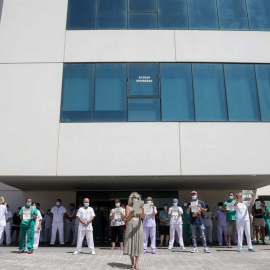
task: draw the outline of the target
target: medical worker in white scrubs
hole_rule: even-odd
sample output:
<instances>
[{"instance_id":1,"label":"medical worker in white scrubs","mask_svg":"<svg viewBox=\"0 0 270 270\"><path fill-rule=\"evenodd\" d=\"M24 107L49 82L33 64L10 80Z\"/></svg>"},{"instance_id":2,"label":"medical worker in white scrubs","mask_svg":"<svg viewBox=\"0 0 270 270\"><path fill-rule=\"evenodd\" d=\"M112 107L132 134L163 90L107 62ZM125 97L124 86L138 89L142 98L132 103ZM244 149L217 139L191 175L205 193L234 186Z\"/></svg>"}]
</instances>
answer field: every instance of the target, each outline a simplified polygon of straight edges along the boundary
<instances>
[{"instance_id":1,"label":"medical worker in white scrubs","mask_svg":"<svg viewBox=\"0 0 270 270\"><path fill-rule=\"evenodd\" d=\"M236 223L238 238L238 252L242 252L243 234L244 230L245 232L246 238L248 246L248 251L253 252L255 252L252 245L251 241L250 228L250 222L248 208L252 202L254 195L253 193L251 199L247 201L243 201L242 198L242 193L238 193L236 196L236 201L235 205L236 215L237 218Z\"/></svg>"},{"instance_id":2,"label":"medical worker in white scrubs","mask_svg":"<svg viewBox=\"0 0 270 270\"><path fill-rule=\"evenodd\" d=\"M5 201L3 197L0 197L0 238L1 238L4 232L6 225L6 218L5 218L7 213L7 209Z\"/></svg>"},{"instance_id":3,"label":"medical worker in white scrubs","mask_svg":"<svg viewBox=\"0 0 270 270\"><path fill-rule=\"evenodd\" d=\"M86 236L88 247L91 254L93 255L95 254L93 236L93 230L92 221L94 220L95 214L93 208L89 207L90 203L90 200L86 197L83 202L84 206L79 209L77 215L77 219L79 220L78 235L77 242L77 246L76 251L72 254L74 255L78 255L81 251L82 245L84 237Z\"/></svg>"},{"instance_id":4,"label":"medical worker in white scrubs","mask_svg":"<svg viewBox=\"0 0 270 270\"><path fill-rule=\"evenodd\" d=\"M59 237L60 245L64 245L64 220L66 217L66 209L61 204L61 200L59 199L57 199L56 204L56 206L52 207L51 210L51 218L53 219L52 226L52 232L50 245L54 245L55 243L57 231L58 231L59 235Z\"/></svg>"},{"instance_id":5,"label":"medical worker in white scrubs","mask_svg":"<svg viewBox=\"0 0 270 270\"><path fill-rule=\"evenodd\" d=\"M5 233L5 237L6 245L9 246L11 245L11 235L12 221L13 215L11 211L9 210L9 206L7 205L6 204L7 212L5 216L6 222L6 226L3 233L1 238L0 239L0 245L3 245L4 235Z\"/></svg>"},{"instance_id":6,"label":"medical worker in white scrubs","mask_svg":"<svg viewBox=\"0 0 270 270\"><path fill-rule=\"evenodd\" d=\"M43 219L40 211L37 209L38 214L36 219L36 223L34 229L34 242L33 247L35 251L37 249L39 245L40 235L42 228L42 219ZM34 207L35 209L37 205L34 201L32 204L33 209Z\"/></svg>"}]
</instances>

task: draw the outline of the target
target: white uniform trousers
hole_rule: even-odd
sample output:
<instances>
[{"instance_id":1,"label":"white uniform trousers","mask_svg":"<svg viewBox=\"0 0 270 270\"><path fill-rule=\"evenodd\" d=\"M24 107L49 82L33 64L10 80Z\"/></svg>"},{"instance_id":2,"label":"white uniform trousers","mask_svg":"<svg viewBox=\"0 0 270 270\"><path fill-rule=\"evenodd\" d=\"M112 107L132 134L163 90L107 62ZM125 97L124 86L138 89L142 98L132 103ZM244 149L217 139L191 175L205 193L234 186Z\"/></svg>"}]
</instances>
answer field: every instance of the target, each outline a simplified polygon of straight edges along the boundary
<instances>
[{"instance_id":1,"label":"white uniform trousers","mask_svg":"<svg viewBox=\"0 0 270 270\"><path fill-rule=\"evenodd\" d=\"M38 230L37 226L35 226L34 231L34 241L33 248L34 250L38 249L40 237L41 230Z\"/></svg>"},{"instance_id":2,"label":"white uniform trousers","mask_svg":"<svg viewBox=\"0 0 270 270\"><path fill-rule=\"evenodd\" d=\"M77 246L76 250L80 252L81 250L84 237L86 236L86 238L88 246L90 252L94 250L93 232L93 230L87 230L84 228L82 229L78 228Z\"/></svg>"},{"instance_id":3,"label":"white uniform trousers","mask_svg":"<svg viewBox=\"0 0 270 270\"><path fill-rule=\"evenodd\" d=\"M144 242L144 249L147 250L147 246L149 237L150 235L151 245L151 249L154 250L156 249L156 227L148 227L144 226L143 228Z\"/></svg>"},{"instance_id":4,"label":"white uniform trousers","mask_svg":"<svg viewBox=\"0 0 270 270\"><path fill-rule=\"evenodd\" d=\"M64 226L63 222L54 222L56 223L52 223L52 231L51 240L50 244L53 245L55 244L56 236L58 230L59 236L59 241L61 245L64 245L64 236L63 232Z\"/></svg>"},{"instance_id":5,"label":"white uniform trousers","mask_svg":"<svg viewBox=\"0 0 270 270\"><path fill-rule=\"evenodd\" d=\"M2 239L4 232L6 226L0 226L0 239Z\"/></svg>"},{"instance_id":6,"label":"white uniform trousers","mask_svg":"<svg viewBox=\"0 0 270 270\"><path fill-rule=\"evenodd\" d=\"M2 232L2 237L0 239L0 245L3 245L4 236L4 232L6 237L5 239L6 241L6 245L10 246L9 245L11 244L11 226L7 225L9 226L4 227L3 234Z\"/></svg>"},{"instance_id":7,"label":"white uniform trousers","mask_svg":"<svg viewBox=\"0 0 270 270\"><path fill-rule=\"evenodd\" d=\"M44 242L50 242L51 236L51 228L45 228L44 238Z\"/></svg>"},{"instance_id":8,"label":"white uniform trousers","mask_svg":"<svg viewBox=\"0 0 270 270\"><path fill-rule=\"evenodd\" d=\"M66 229L65 240L66 244L70 239L71 233L72 231L72 236L74 239L75 229L75 223L66 223Z\"/></svg>"},{"instance_id":9,"label":"white uniform trousers","mask_svg":"<svg viewBox=\"0 0 270 270\"><path fill-rule=\"evenodd\" d=\"M250 231L250 221L237 221L236 223L238 239L238 248L241 248L242 250L243 236L243 232L245 231L246 238L249 250L250 249L254 248L252 247Z\"/></svg>"},{"instance_id":10,"label":"white uniform trousers","mask_svg":"<svg viewBox=\"0 0 270 270\"><path fill-rule=\"evenodd\" d=\"M171 247L172 248L174 244L175 238L175 231L177 232L179 240L179 243L181 247L184 247L184 245L182 231L182 224L170 224L170 234L169 247Z\"/></svg>"}]
</instances>

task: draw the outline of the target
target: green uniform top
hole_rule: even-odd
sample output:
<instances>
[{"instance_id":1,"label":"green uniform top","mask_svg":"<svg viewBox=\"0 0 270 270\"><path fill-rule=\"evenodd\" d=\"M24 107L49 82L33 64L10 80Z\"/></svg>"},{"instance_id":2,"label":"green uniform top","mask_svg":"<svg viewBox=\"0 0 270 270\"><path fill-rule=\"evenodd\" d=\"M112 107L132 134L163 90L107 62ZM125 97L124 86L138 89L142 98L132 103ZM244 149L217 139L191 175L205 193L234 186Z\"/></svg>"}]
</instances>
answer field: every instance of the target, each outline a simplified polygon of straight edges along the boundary
<instances>
[{"instance_id":1,"label":"green uniform top","mask_svg":"<svg viewBox=\"0 0 270 270\"><path fill-rule=\"evenodd\" d=\"M26 220L22 219L21 221L21 225L24 226L32 226L34 227L36 222L32 215L31 215L29 220ZM37 209L32 207L31 205L30 208L30 209L33 214L37 216L38 214ZM22 207L19 213L19 215L21 215L26 207Z\"/></svg>"},{"instance_id":2,"label":"green uniform top","mask_svg":"<svg viewBox=\"0 0 270 270\"><path fill-rule=\"evenodd\" d=\"M234 210L227 210L226 213L226 221L236 221L236 211ZM229 200L224 203L224 207L225 209L228 204L233 204L233 206L236 202L235 200L229 201Z\"/></svg>"},{"instance_id":3,"label":"green uniform top","mask_svg":"<svg viewBox=\"0 0 270 270\"><path fill-rule=\"evenodd\" d=\"M265 206L267 207L265 207L265 211L263 215L263 216L265 220L270 220L270 216L269 216L268 212L270 212L270 207Z\"/></svg>"},{"instance_id":4,"label":"green uniform top","mask_svg":"<svg viewBox=\"0 0 270 270\"><path fill-rule=\"evenodd\" d=\"M187 207L183 206L183 215L189 222L190 220L190 214L187 214L186 211ZM186 224L188 223L186 221L183 217L183 223Z\"/></svg>"}]
</instances>

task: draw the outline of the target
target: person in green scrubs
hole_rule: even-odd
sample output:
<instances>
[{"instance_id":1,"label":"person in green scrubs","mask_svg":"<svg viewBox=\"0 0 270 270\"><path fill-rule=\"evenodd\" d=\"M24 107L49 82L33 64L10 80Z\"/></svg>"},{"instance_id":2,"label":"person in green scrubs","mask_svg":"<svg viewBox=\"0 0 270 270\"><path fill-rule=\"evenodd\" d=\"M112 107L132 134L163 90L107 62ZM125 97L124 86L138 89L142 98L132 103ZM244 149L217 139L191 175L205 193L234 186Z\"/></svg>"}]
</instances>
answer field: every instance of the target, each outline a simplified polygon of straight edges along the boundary
<instances>
[{"instance_id":1,"label":"person in green scrubs","mask_svg":"<svg viewBox=\"0 0 270 270\"><path fill-rule=\"evenodd\" d=\"M185 200L183 204L183 227L184 235L184 239L187 243L188 246L191 246L191 239L192 235L190 221L190 214L188 214L186 213L187 207L187 201Z\"/></svg>"},{"instance_id":2,"label":"person in green scrubs","mask_svg":"<svg viewBox=\"0 0 270 270\"><path fill-rule=\"evenodd\" d=\"M263 216L265 220L267 231L269 238L270 241L270 207L266 206L265 207L265 202L263 201L261 201L261 204Z\"/></svg>"},{"instance_id":3,"label":"person in green scrubs","mask_svg":"<svg viewBox=\"0 0 270 270\"><path fill-rule=\"evenodd\" d=\"M32 254L34 249L33 247L34 241L34 229L36 221L35 221L37 217L38 213L36 209L31 206L32 202L32 198L27 198L26 202L26 206L22 207L19 213L21 221L20 228L19 253L18 251L19 254L24 252L26 235L27 235L27 244L28 254ZM30 209L30 214L29 212Z\"/></svg>"}]
</instances>

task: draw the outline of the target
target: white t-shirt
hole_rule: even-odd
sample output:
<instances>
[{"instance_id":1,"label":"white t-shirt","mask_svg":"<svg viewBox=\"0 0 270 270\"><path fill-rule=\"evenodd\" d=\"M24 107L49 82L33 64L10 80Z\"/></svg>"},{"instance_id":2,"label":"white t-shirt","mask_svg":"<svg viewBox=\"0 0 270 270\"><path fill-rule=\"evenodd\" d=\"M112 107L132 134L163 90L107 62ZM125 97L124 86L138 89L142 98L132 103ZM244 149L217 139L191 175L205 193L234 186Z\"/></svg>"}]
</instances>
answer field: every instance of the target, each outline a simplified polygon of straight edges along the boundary
<instances>
[{"instance_id":1,"label":"white t-shirt","mask_svg":"<svg viewBox=\"0 0 270 270\"><path fill-rule=\"evenodd\" d=\"M245 221L249 221L249 219L248 206L250 205L247 201L243 201L245 202L239 203L236 205L236 210L237 222Z\"/></svg>"},{"instance_id":2,"label":"white t-shirt","mask_svg":"<svg viewBox=\"0 0 270 270\"><path fill-rule=\"evenodd\" d=\"M11 218L11 219L8 223L7 221L6 224L7 227L11 227L12 225L12 220L13 215L11 211L8 210L5 216L6 221L10 218Z\"/></svg>"},{"instance_id":3,"label":"white t-shirt","mask_svg":"<svg viewBox=\"0 0 270 270\"><path fill-rule=\"evenodd\" d=\"M205 212L204 217L204 225L207 226L213 226L212 217L213 216L212 212Z\"/></svg>"},{"instance_id":4,"label":"white t-shirt","mask_svg":"<svg viewBox=\"0 0 270 270\"><path fill-rule=\"evenodd\" d=\"M111 226L120 226L124 225L124 218L123 220L122 216L118 218L116 217L118 216L114 216L114 217L111 221ZM125 209L124 209L121 207L118 208L123 215L125 215ZM114 212L115 214L115 209L112 209L110 213L110 217Z\"/></svg>"},{"instance_id":5,"label":"white t-shirt","mask_svg":"<svg viewBox=\"0 0 270 270\"><path fill-rule=\"evenodd\" d=\"M51 229L52 225L52 219L48 214L44 216L45 229Z\"/></svg>"},{"instance_id":6,"label":"white t-shirt","mask_svg":"<svg viewBox=\"0 0 270 270\"><path fill-rule=\"evenodd\" d=\"M0 207L0 226L4 226L2 227L6 226L6 220L5 216L7 213L7 209L5 205L1 204Z\"/></svg>"},{"instance_id":7,"label":"white t-shirt","mask_svg":"<svg viewBox=\"0 0 270 270\"><path fill-rule=\"evenodd\" d=\"M54 206L53 208L52 206L51 212L53 215L53 223L62 223L63 221L63 217L66 212L66 211L65 207L61 206L60 207Z\"/></svg>"},{"instance_id":8,"label":"white t-shirt","mask_svg":"<svg viewBox=\"0 0 270 270\"><path fill-rule=\"evenodd\" d=\"M40 211L38 210L37 209L38 214L36 220L35 228L37 231L38 224L39 226L39 221L43 219ZM43 228L39 229L42 230L42 229Z\"/></svg>"},{"instance_id":9,"label":"white t-shirt","mask_svg":"<svg viewBox=\"0 0 270 270\"><path fill-rule=\"evenodd\" d=\"M95 217L95 215L94 211L92 207L88 207L87 209L83 207L81 207L78 211L76 216L81 218L83 220L88 221L91 219L89 218ZM93 230L92 223L91 221L90 225L89 223L87 227L85 226L80 222L79 225L79 229L80 229L84 230L83 229L92 231Z\"/></svg>"},{"instance_id":10,"label":"white t-shirt","mask_svg":"<svg viewBox=\"0 0 270 270\"><path fill-rule=\"evenodd\" d=\"M178 206L178 210L181 214L182 215L178 215L178 213L174 211L172 211L172 207L169 208L169 212L168 213L170 216L170 224L183 224L182 220L183 210L182 208Z\"/></svg>"}]
</instances>

